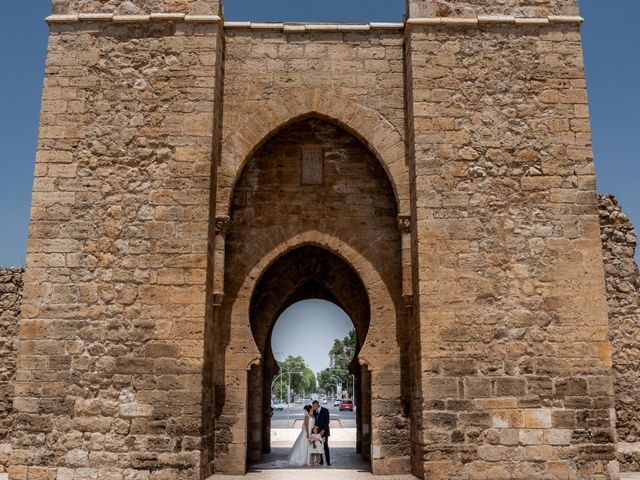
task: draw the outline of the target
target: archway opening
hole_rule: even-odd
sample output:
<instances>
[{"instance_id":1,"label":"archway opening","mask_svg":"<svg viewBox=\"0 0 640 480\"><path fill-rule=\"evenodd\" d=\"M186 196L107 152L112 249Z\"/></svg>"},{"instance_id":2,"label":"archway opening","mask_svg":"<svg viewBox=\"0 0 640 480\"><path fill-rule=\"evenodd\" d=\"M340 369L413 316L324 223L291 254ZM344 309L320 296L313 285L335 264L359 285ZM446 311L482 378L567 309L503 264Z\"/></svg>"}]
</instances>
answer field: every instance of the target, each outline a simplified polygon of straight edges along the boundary
<instances>
[{"instance_id":1,"label":"archway opening","mask_svg":"<svg viewBox=\"0 0 640 480\"><path fill-rule=\"evenodd\" d=\"M271 423L270 440L272 451L277 448L290 449L304 424L304 406L316 401L330 413L331 448L347 448L356 451L356 421L357 409L354 404L357 388L353 365L358 347L358 340L354 325L346 312L334 302L309 298L296 303L284 310L275 323L271 337L271 348L280 372L271 381Z\"/></svg>"},{"instance_id":2,"label":"archway opening","mask_svg":"<svg viewBox=\"0 0 640 480\"><path fill-rule=\"evenodd\" d=\"M404 472L408 461L409 429L406 413L410 398L404 363L407 313L402 300L403 273L401 235L398 225L398 209L393 187L382 162L361 138L339 123L309 114L288 122L252 151L233 189L229 217L215 216L221 225L216 235L215 255L220 275L213 278L219 304L214 313L210 338L215 339L213 379L216 415L213 421L216 472L232 474L244 473L249 463L270 450L271 383L279 368L272 351L270 340L275 322L289 306L307 299L325 300L342 308L353 322L357 338L357 360L348 366L355 376L357 448L370 463L373 474ZM375 415L371 414L374 401Z\"/></svg>"},{"instance_id":3,"label":"archway opening","mask_svg":"<svg viewBox=\"0 0 640 480\"><path fill-rule=\"evenodd\" d=\"M258 282L251 301L251 325L254 338L264 361L249 371L249 390L247 461L265 464L263 455L270 454L270 460L285 457L302 426L303 406L317 399L331 416L330 448L339 458L360 453L368 460L370 437L370 389L366 387L366 374L356 358L367 336L370 312L367 293L358 275L343 259L321 247L308 245L287 252L272 264ZM362 469L362 464L352 463Z\"/></svg>"}]
</instances>

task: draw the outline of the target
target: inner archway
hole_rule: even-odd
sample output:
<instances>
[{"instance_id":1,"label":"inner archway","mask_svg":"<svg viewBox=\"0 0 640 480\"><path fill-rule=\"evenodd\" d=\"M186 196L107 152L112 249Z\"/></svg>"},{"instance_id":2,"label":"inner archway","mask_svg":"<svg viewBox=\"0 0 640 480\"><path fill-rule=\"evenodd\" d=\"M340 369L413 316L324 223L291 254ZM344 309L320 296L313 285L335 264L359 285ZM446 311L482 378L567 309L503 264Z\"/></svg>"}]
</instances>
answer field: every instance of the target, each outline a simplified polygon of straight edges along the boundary
<instances>
[{"instance_id":1,"label":"inner archway","mask_svg":"<svg viewBox=\"0 0 640 480\"><path fill-rule=\"evenodd\" d=\"M369 326L370 314L368 294L358 275L343 259L323 248L312 245L306 245L288 252L275 261L264 274L256 286L251 302L250 316L252 333L263 359L262 364L254 366L249 373L249 388L248 431L252 433L248 441L247 452L247 461L258 461L263 453L269 453L271 449L271 418L272 381L282 371L275 357L271 340L274 327L284 311L303 300L316 299L328 301L340 307L348 316L353 323L356 335L356 350L348 369L348 375L352 375L356 386L355 405L355 451L368 458L370 449L370 393L365 369L358 363L357 356L366 338Z\"/></svg>"},{"instance_id":2,"label":"inner archway","mask_svg":"<svg viewBox=\"0 0 640 480\"><path fill-rule=\"evenodd\" d=\"M297 302L285 309L275 322L271 338L271 348L280 370L271 383L272 414L270 421L271 461L282 459L289 453L304 424L304 405L317 401L330 415L330 440L329 445L334 461L355 455L357 450L357 436L356 419L358 411L353 402L357 399L353 391L358 389L352 366L358 346L358 340L353 323L346 312L336 304L327 300L310 299Z\"/></svg>"},{"instance_id":3,"label":"inner archway","mask_svg":"<svg viewBox=\"0 0 640 480\"><path fill-rule=\"evenodd\" d=\"M216 239L216 258L224 267L224 285L214 283L220 303L215 312L213 334L215 338L215 468L218 473L245 473L247 461L254 461L269 449L270 383L278 368L269 341L276 318L291 304L311 298L329 301L344 309L353 322L358 340L357 361L352 362L355 383L363 394L356 393L358 420L358 448L364 457L370 457L373 474L397 473L409 469L409 427L407 414L410 397L407 370L403 370L408 315L403 298L403 250L397 205L392 185L380 161L359 138L328 119L309 115L274 130L274 136L264 141L248 160L235 185L229 217L216 217L221 224Z\"/></svg>"}]
</instances>

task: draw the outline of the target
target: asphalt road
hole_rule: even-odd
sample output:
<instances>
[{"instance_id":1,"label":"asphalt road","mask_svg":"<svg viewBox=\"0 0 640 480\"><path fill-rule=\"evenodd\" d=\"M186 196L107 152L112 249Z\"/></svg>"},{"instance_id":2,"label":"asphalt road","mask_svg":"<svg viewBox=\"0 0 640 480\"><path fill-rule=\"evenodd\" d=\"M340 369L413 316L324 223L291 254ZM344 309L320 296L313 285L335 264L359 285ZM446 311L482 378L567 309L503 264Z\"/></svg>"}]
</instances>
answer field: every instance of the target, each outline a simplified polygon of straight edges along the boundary
<instances>
[{"instance_id":1,"label":"asphalt road","mask_svg":"<svg viewBox=\"0 0 640 480\"><path fill-rule=\"evenodd\" d=\"M295 428L300 426L304 416L303 408L303 404L291 404L291 408L289 412L289 421L287 414L287 409L286 405L284 411L275 411L272 417L271 428ZM354 412L346 411L340 412L338 408L330 405L324 405L322 406L328 408L332 422L332 428L337 428L334 426L337 420L339 420L342 428L356 428L356 413ZM298 419L298 423L294 421Z\"/></svg>"}]
</instances>

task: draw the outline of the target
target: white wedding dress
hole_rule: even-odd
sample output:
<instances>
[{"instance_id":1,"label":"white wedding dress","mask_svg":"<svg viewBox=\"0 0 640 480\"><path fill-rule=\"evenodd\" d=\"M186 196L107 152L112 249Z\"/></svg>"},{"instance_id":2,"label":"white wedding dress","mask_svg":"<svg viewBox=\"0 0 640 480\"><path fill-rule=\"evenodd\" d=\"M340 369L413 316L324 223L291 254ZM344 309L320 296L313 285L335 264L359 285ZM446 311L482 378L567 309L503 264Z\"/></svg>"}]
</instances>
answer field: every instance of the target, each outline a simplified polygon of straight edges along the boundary
<instances>
[{"instance_id":1,"label":"white wedding dress","mask_svg":"<svg viewBox=\"0 0 640 480\"><path fill-rule=\"evenodd\" d=\"M252 465L254 469L281 469L289 467L299 467L309 465L309 449L310 445L308 440L308 436L303 423L300 433L288 455L287 459L280 459L266 463ZM309 419L308 432L312 432L315 422L313 415L312 414Z\"/></svg>"},{"instance_id":2,"label":"white wedding dress","mask_svg":"<svg viewBox=\"0 0 640 480\"><path fill-rule=\"evenodd\" d=\"M292 448L288 456L287 460L288 466L304 466L309 465L309 446L308 435L312 432L315 422L314 416L309 416L308 433L305 429L304 422L301 431Z\"/></svg>"}]
</instances>

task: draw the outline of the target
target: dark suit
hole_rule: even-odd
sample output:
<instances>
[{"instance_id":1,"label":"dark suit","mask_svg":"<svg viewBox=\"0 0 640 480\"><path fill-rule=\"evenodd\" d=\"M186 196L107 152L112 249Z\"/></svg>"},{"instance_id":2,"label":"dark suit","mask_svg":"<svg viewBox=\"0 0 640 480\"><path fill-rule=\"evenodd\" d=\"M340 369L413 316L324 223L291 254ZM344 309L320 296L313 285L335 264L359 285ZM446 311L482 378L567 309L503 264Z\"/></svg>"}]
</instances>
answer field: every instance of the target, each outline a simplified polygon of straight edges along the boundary
<instances>
[{"instance_id":1,"label":"dark suit","mask_svg":"<svg viewBox=\"0 0 640 480\"><path fill-rule=\"evenodd\" d=\"M314 412L315 424L320 432L324 431L323 438L324 436L324 456L326 460L327 465L331 464L329 447L330 425L330 418L329 411L325 408L321 407Z\"/></svg>"}]
</instances>

